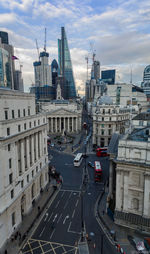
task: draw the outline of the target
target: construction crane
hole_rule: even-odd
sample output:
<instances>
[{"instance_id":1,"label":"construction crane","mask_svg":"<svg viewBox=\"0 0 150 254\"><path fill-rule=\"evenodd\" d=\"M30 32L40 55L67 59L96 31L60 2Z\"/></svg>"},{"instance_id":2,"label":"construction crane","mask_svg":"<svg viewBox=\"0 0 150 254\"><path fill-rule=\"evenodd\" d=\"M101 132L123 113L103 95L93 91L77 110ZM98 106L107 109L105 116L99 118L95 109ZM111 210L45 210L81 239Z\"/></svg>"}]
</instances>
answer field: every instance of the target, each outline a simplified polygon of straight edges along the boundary
<instances>
[{"instance_id":1,"label":"construction crane","mask_svg":"<svg viewBox=\"0 0 150 254\"><path fill-rule=\"evenodd\" d=\"M45 29L45 35L44 48L45 53L46 51L46 27Z\"/></svg>"},{"instance_id":2,"label":"construction crane","mask_svg":"<svg viewBox=\"0 0 150 254\"><path fill-rule=\"evenodd\" d=\"M39 61L40 61L40 57L38 44L37 39L35 39L36 43L36 45L38 56Z\"/></svg>"}]
</instances>

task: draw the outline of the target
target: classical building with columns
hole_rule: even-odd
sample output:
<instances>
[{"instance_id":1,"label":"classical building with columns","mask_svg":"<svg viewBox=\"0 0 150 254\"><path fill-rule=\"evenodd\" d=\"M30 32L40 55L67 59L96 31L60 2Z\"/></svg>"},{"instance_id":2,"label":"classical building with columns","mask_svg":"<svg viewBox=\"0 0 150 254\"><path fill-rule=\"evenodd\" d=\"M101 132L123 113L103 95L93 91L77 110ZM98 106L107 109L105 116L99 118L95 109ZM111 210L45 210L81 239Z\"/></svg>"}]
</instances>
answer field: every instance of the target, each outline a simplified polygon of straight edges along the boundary
<instances>
[{"instance_id":1,"label":"classical building with columns","mask_svg":"<svg viewBox=\"0 0 150 254\"><path fill-rule=\"evenodd\" d=\"M48 183L48 165L47 142L47 122L45 113L36 114L35 109L35 96L29 94L11 90L0 89L0 162L0 227L0 249L23 221L25 215L31 210L34 203L39 196L41 191Z\"/></svg>"},{"instance_id":2,"label":"classical building with columns","mask_svg":"<svg viewBox=\"0 0 150 254\"><path fill-rule=\"evenodd\" d=\"M118 150L118 155L116 160L113 161L116 163L116 194L115 217L115 223L125 226L145 231L150 231L150 127L146 127L141 129L135 130L132 133L125 136L119 141Z\"/></svg>"},{"instance_id":3,"label":"classical building with columns","mask_svg":"<svg viewBox=\"0 0 150 254\"><path fill-rule=\"evenodd\" d=\"M114 105L112 99L108 96L102 96L97 102L97 104L92 108L93 126L93 144L102 147L106 146L107 147L108 147L112 134L116 132L116 131L121 134L125 134L125 129L129 127L130 111L131 110L127 107L122 107L118 105Z\"/></svg>"},{"instance_id":4,"label":"classical building with columns","mask_svg":"<svg viewBox=\"0 0 150 254\"><path fill-rule=\"evenodd\" d=\"M78 133L81 129L81 122L82 106L80 103L67 101L68 100L55 100L49 103L42 103L41 107L41 111L47 112L46 113L46 115L48 124L47 129L49 134L53 134L62 133L65 131L67 133Z\"/></svg>"}]
</instances>

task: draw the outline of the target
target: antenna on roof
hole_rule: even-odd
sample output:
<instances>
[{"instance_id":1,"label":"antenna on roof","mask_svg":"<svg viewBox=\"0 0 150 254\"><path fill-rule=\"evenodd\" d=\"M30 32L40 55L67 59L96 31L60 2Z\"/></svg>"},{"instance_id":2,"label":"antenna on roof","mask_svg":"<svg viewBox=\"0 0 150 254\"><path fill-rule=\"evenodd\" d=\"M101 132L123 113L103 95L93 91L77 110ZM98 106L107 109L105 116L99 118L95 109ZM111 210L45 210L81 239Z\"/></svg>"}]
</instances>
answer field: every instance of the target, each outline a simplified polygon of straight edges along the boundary
<instances>
[{"instance_id":1,"label":"antenna on roof","mask_svg":"<svg viewBox=\"0 0 150 254\"><path fill-rule=\"evenodd\" d=\"M44 48L45 53L46 51L46 27L45 29L45 35Z\"/></svg>"},{"instance_id":2,"label":"antenna on roof","mask_svg":"<svg viewBox=\"0 0 150 254\"><path fill-rule=\"evenodd\" d=\"M37 39L35 39L36 43L36 45L38 56L39 61L40 61L40 57L38 44Z\"/></svg>"}]
</instances>

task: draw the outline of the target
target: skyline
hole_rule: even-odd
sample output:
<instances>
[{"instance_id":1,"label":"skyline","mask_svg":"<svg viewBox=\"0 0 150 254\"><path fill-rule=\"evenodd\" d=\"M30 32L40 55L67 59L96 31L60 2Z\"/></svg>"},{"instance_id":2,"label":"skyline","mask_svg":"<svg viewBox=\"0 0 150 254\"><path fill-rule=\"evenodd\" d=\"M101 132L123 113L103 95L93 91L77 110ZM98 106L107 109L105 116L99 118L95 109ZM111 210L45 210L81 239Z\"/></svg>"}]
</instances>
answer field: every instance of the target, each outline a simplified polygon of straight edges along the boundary
<instances>
[{"instance_id":1,"label":"skyline","mask_svg":"<svg viewBox=\"0 0 150 254\"><path fill-rule=\"evenodd\" d=\"M132 69L133 78L132 79L134 84L140 85L143 79L143 73L144 69L150 62L150 56L146 53L149 52L150 36L149 26L150 18L150 4L148 0L140 2L138 0L128 1L121 0L115 1L103 1L93 0L95 1L86 0L81 3L78 0L62 1L28 0L19 1L9 0L1 0L0 5L0 30L8 32L9 36L9 43L15 47L15 55L19 58L20 62L23 66L22 70L23 74L25 92L27 91L34 79L34 73L33 62L38 59L35 40L36 38L41 52L44 47L44 29L46 26L47 32L47 51L50 55L49 62L50 64L54 58L58 61L58 56L57 39L60 38L61 28L63 25L66 31L70 50L76 86L79 93L83 95L84 91L86 76L86 62L85 57L93 52L96 53L96 60L101 61L101 70L112 69L116 68L116 82L130 82L131 67ZM16 60L15 65L18 70L19 64Z\"/></svg>"}]
</instances>

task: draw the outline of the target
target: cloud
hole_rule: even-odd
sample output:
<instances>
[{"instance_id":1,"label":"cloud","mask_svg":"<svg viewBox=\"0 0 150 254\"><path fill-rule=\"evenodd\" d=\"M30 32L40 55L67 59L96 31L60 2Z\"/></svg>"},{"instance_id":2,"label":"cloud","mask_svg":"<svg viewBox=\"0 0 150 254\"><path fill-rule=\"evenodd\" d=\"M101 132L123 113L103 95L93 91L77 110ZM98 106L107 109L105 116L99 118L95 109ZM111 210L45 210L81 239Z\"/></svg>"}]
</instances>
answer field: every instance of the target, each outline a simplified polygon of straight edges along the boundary
<instances>
[{"instance_id":1,"label":"cloud","mask_svg":"<svg viewBox=\"0 0 150 254\"><path fill-rule=\"evenodd\" d=\"M15 0L1 0L1 3L3 6L4 7L11 10L15 10L18 9L22 11L26 11L29 10L30 7L32 7L33 1L34 0L21 0L20 2Z\"/></svg>"},{"instance_id":2,"label":"cloud","mask_svg":"<svg viewBox=\"0 0 150 254\"><path fill-rule=\"evenodd\" d=\"M0 14L0 24L3 24L15 22L17 19L15 14L13 13L2 13L4 14Z\"/></svg>"}]
</instances>

